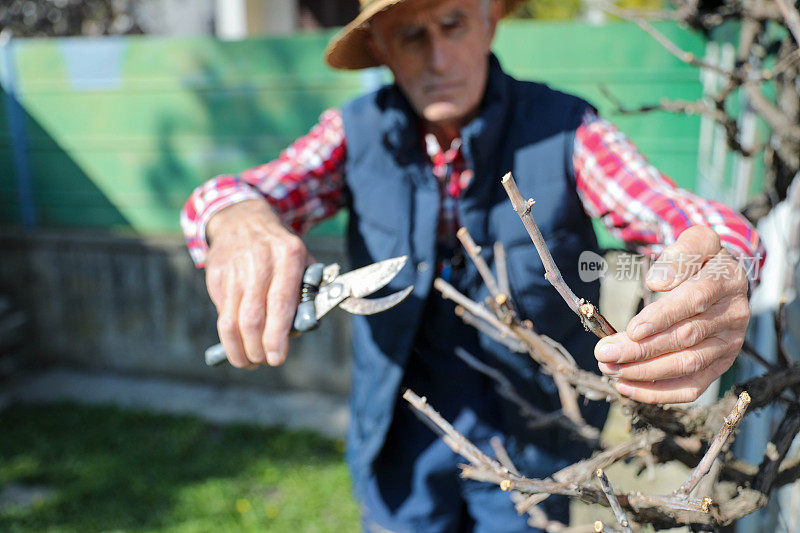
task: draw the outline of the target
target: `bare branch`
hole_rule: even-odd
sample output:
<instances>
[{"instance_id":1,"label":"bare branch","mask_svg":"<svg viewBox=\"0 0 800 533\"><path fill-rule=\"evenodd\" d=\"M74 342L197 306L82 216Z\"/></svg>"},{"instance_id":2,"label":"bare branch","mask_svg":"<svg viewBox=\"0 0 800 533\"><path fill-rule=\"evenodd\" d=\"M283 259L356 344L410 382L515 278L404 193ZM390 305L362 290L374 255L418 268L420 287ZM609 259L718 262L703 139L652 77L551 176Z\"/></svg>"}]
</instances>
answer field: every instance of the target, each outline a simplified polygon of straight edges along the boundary
<instances>
[{"instance_id":1,"label":"bare branch","mask_svg":"<svg viewBox=\"0 0 800 533\"><path fill-rule=\"evenodd\" d=\"M502 179L502 183L511 201L512 205L524 224L535 246L545 268L545 277L559 293L568 305L582 320L583 324L600 338L616 333L616 331L595 307L590 303L583 299L578 298L565 282L532 215L531 210L534 204L533 200L525 201L511 173L507 173Z\"/></svg>"},{"instance_id":2,"label":"bare branch","mask_svg":"<svg viewBox=\"0 0 800 533\"><path fill-rule=\"evenodd\" d=\"M568 381L564 375L556 373L553 377L558 393L564 415L579 427L589 427L581 414L578 402L578 394ZM599 437L599 432L596 430L593 433Z\"/></svg>"},{"instance_id":3,"label":"bare branch","mask_svg":"<svg viewBox=\"0 0 800 533\"><path fill-rule=\"evenodd\" d=\"M650 450L655 443L662 441L666 437L665 433L657 429L649 429L620 444L596 454L594 457L580 461L564 468L552 475L554 480L562 482L570 481L580 483L589 481L596 470L606 468L620 460L625 459L644 450Z\"/></svg>"},{"instance_id":4,"label":"bare branch","mask_svg":"<svg viewBox=\"0 0 800 533\"><path fill-rule=\"evenodd\" d=\"M740 351L765 368L766 370L773 371L778 369L778 367L768 361L761 355L758 352L748 341L745 341Z\"/></svg>"},{"instance_id":5,"label":"bare branch","mask_svg":"<svg viewBox=\"0 0 800 533\"><path fill-rule=\"evenodd\" d=\"M510 296L510 287L507 267L506 252L502 242L498 241L494 245L494 258L497 275L498 287L501 292L502 293Z\"/></svg>"},{"instance_id":6,"label":"bare branch","mask_svg":"<svg viewBox=\"0 0 800 533\"><path fill-rule=\"evenodd\" d=\"M786 295L782 296L777 309L774 314L773 322L774 326L776 343L776 352L778 361L781 366L786 368L792 365L792 363L784 348L783 343L785 329Z\"/></svg>"},{"instance_id":7,"label":"bare branch","mask_svg":"<svg viewBox=\"0 0 800 533\"><path fill-rule=\"evenodd\" d=\"M749 148L742 145L740 139L740 129L737 121L724 110L724 106L720 101L715 107L701 100L694 101L662 99L658 104L650 104L641 106L637 108L626 108L605 86L601 85L600 89L604 96L615 105L617 113L625 115L641 114L656 111L660 111L690 115L700 115L710 118L722 126L726 133L726 142L731 149L740 153L744 157L752 157L764 148L758 145ZM724 91L716 98L723 101L727 96ZM734 90L740 84L730 84L726 89Z\"/></svg>"},{"instance_id":8,"label":"bare branch","mask_svg":"<svg viewBox=\"0 0 800 533\"><path fill-rule=\"evenodd\" d=\"M558 267L552 257L543 236L536 223L531 212L534 204L533 200L526 201L521 194L512 175L508 173L503 177L502 181L514 209L522 220L539 255L545 268L545 277L556 289L573 312L580 315L580 306L583 302L565 283Z\"/></svg>"},{"instance_id":9,"label":"bare branch","mask_svg":"<svg viewBox=\"0 0 800 533\"><path fill-rule=\"evenodd\" d=\"M426 398L416 395L411 389L407 389L403 394L403 398L409 402L413 407L423 414L439 428L443 431L446 443L457 453L461 455L474 464L484 465L497 471L497 472L509 472L496 461L487 456L471 442L467 439L450 424L434 409L428 404Z\"/></svg>"},{"instance_id":10,"label":"bare branch","mask_svg":"<svg viewBox=\"0 0 800 533\"><path fill-rule=\"evenodd\" d=\"M527 346L529 355L541 365L543 370L551 375L562 373L580 393L589 399L598 400L622 399L614 387L610 385L607 378L579 369L572 358L561 345L545 336L540 335L517 320L513 320L510 326L503 323L485 307L471 300L442 279L438 277L434 282L434 287L441 292L444 298L452 300L473 315L495 327L502 335L520 340Z\"/></svg>"},{"instance_id":11,"label":"bare branch","mask_svg":"<svg viewBox=\"0 0 800 533\"><path fill-rule=\"evenodd\" d=\"M774 133L786 139L791 139L795 141L800 138L800 126L792 122L777 106L767 99L758 85L751 83L746 83L743 87L751 104L761 117L767 122Z\"/></svg>"},{"instance_id":12,"label":"bare branch","mask_svg":"<svg viewBox=\"0 0 800 533\"><path fill-rule=\"evenodd\" d=\"M788 2L785 0L775 0L776 3L785 21L787 26L798 45L800 48L800 14L793 4Z\"/></svg>"},{"instance_id":13,"label":"bare branch","mask_svg":"<svg viewBox=\"0 0 800 533\"><path fill-rule=\"evenodd\" d=\"M596 475L600 483L602 490L606 497L618 523L621 526L623 533L633 533L627 516L621 506L605 473L602 468L598 468L595 475Z\"/></svg>"},{"instance_id":14,"label":"bare branch","mask_svg":"<svg viewBox=\"0 0 800 533\"><path fill-rule=\"evenodd\" d=\"M530 479L516 475L497 461L487 456L436 412L427 402L424 397L419 397L409 389L404 392L403 397L416 409L442 431L444 442L456 452L470 461L471 465L462 465L462 476L475 480L496 483L503 491L516 491L527 494L557 494L575 497L587 502L610 505L602 491L588 486L574 483L560 483L555 481ZM654 523L662 524L707 523L708 502L695 498L677 498L673 496L655 496L633 493L616 495L622 506Z\"/></svg>"},{"instance_id":15,"label":"bare branch","mask_svg":"<svg viewBox=\"0 0 800 533\"><path fill-rule=\"evenodd\" d=\"M699 482L708 472L717 457L730 436L736 428L743 417L751 400L748 393L745 391L740 394L737 402L730 414L725 419L722 427L717 434L703 458L687 479L676 492L676 495L686 496L689 495Z\"/></svg>"},{"instance_id":16,"label":"bare branch","mask_svg":"<svg viewBox=\"0 0 800 533\"><path fill-rule=\"evenodd\" d=\"M800 428L800 406L793 405L788 408L782 421L768 445L762 462L753 484L753 488L765 494L769 493L778 474L779 468Z\"/></svg>"},{"instance_id":17,"label":"bare branch","mask_svg":"<svg viewBox=\"0 0 800 533\"><path fill-rule=\"evenodd\" d=\"M521 353L527 353L528 349L526 345L515 337L506 336L491 325L472 314L460 305L455 307L455 313L465 324L469 325L482 332L500 344L504 345L514 352Z\"/></svg>"},{"instance_id":18,"label":"bare branch","mask_svg":"<svg viewBox=\"0 0 800 533\"><path fill-rule=\"evenodd\" d=\"M521 415L530 420L529 427L543 428L552 425L557 425L583 440L592 448L599 446L600 432L581 419L577 421L567 416L561 411L550 413L545 413L520 396L509 380L499 371L482 362L461 347L456 347L455 354L470 367L483 374L495 381L497 393L519 407Z\"/></svg>"},{"instance_id":19,"label":"bare branch","mask_svg":"<svg viewBox=\"0 0 800 533\"><path fill-rule=\"evenodd\" d=\"M751 398L750 410L762 407L774 401L784 390L797 386L800 382L800 366L796 365L787 369L775 372L771 372L748 381L735 387L736 392L746 391L750 394Z\"/></svg>"},{"instance_id":20,"label":"bare branch","mask_svg":"<svg viewBox=\"0 0 800 533\"><path fill-rule=\"evenodd\" d=\"M683 50L679 47L651 24L639 16L634 16L628 11L620 8L609 2L604 2L600 4L600 8L609 13L617 16L635 24L647 33L671 54L683 62L697 67L709 70L730 78L737 77L737 73L722 68L716 65L698 59L694 53Z\"/></svg>"},{"instance_id":21,"label":"bare branch","mask_svg":"<svg viewBox=\"0 0 800 533\"><path fill-rule=\"evenodd\" d=\"M504 336L514 339L520 339L511 327L501 321L492 313L482 305L475 302L462 294L441 278L437 278L434 282L434 288L440 291L445 299L450 299L463 308L470 314L488 323L499 331ZM552 365L557 365L561 361L547 361Z\"/></svg>"},{"instance_id":22,"label":"bare branch","mask_svg":"<svg viewBox=\"0 0 800 533\"><path fill-rule=\"evenodd\" d=\"M514 475L520 475L520 474L510 457L501 440L497 436L490 438L490 444L495 453L495 455L499 462Z\"/></svg>"},{"instance_id":23,"label":"bare branch","mask_svg":"<svg viewBox=\"0 0 800 533\"><path fill-rule=\"evenodd\" d=\"M713 463L709 471L698 484L695 490L696 494L707 497L713 501L715 492L713 491L717 486L720 474L721 474L723 464L723 460L721 457L717 457Z\"/></svg>"},{"instance_id":24,"label":"bare branch","mask_svg":"<svg viewBox=\"0 0 800 533\"><path fill-rule=\"evenodd\" d=\"M508 294L503 294L500 290L498 284L493 275L488 265L481 254L481 249L474 241L468 231L465 227L461 227L457 233L457 237L461 242L469 256L475 265L480 275L493 298L496 304L508 312L513 312L507 305L508 299Z\"/></svg>"}]
</instances>

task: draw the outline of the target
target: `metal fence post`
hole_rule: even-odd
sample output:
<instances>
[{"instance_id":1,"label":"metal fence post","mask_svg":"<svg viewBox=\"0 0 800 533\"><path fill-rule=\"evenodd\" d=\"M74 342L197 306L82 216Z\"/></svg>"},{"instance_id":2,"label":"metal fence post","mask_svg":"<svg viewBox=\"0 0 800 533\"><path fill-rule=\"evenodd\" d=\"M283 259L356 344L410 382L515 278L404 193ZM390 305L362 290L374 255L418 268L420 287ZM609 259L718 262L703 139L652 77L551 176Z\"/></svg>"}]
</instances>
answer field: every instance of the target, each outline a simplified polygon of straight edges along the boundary
<instances>
[{"instance_id":1,"label":"metal fence post","mask_svg":"<svg viewBox=\"0 0 800 533\"><path fill-rule=\"evenodd\" d=\"M25 228L33 228L36 224L36 211L33 198L32 179L29 155L29 144L25 126L25 113L19 101L14 48L15 44L10 34L3 31L0 35L0 86L4 90L7 115L7 125L11 141L15 177L20 208L20 221Z\"/></svg>"}]
</instances>

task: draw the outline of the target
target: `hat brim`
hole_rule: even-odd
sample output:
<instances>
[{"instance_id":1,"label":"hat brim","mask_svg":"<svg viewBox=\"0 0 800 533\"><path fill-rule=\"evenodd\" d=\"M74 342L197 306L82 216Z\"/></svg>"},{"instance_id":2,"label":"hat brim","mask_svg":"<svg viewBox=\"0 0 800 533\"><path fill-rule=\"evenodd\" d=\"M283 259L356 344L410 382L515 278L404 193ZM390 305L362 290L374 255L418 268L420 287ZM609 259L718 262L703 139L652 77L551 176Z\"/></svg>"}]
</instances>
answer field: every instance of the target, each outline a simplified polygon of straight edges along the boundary
<instances>
[{"instance_id":1,"label":"hat brim","mask_svg":"<svg viewBox=\"0 0 800 533\"><path fill-rule=\"evenodd\" d=\"M327 64L336 69L355 70L379 66L379 63L370 52L367 45L368 31L367 22L379 13L396 5L409 0L385 0L372 3L359 13L359 15L332 38L325 51L325 57ZM504 6L504 16L509 15L523 0L503 0Z\"/></svg>"}]
</instances>

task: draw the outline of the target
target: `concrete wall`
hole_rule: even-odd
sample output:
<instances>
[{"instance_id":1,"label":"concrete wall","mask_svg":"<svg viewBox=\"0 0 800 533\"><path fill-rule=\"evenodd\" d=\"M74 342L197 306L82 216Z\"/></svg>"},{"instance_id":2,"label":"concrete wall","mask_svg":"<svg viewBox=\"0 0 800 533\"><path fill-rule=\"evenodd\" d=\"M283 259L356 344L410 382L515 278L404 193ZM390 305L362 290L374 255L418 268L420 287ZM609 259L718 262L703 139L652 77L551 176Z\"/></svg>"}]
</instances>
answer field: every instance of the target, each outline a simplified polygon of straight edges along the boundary
<instances>
[{"instance_id":1,"label":"concrete wall","mask_svg":"<svg viewBox=\"0 0 800 533\"><path fill-rule=\"evenodd\" d=\"M349 323L344 313L335 311L325 319L320 329L293 341L289 359L282 368L265 368L250 372L229 368L207 368L202 360L205 348L217 342L215 324L216 312L205 290L203 272L194 268L180 238L139 238L83 233L22 232L0 231L0 291L10 294L17 304L26 311L31 321L29 340L31 365L55 364L84 366L126 372L195 379L233 381L259 384L271 389L311 390L336 394L346 394L349 382ZM307 241L317 260L342 263L341 240L326 238Z\"/></svg>"}]
</instances>

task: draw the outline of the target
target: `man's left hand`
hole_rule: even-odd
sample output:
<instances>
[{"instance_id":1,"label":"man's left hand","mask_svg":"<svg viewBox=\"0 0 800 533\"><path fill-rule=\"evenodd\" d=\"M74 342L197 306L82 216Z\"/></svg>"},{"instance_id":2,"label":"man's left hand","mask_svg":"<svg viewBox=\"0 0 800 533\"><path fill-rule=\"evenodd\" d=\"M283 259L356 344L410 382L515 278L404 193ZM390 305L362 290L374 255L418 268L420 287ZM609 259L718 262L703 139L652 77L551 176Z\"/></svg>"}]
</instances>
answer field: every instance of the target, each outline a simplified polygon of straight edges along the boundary
<instances>
[{"instance_id":1,"label":"man's left hand","mask_svg":"<svg viewBox=\"0 0 800 533\"><path fill-rule=\"evenodd\" d=\"M720 243L719 236L708 226L694 226L684 231L674 244L666 248L650 269L646 282L650 290L664 293L658 300L647 306L629 322L625 331L600 340L594 350L601 372L619 379L614 385L621 394L643 403L681 403L695 400L721 375L732 365L743 343L750 313L747 295L748 281L744 268Z\"/></svg>"}]
</instances>

